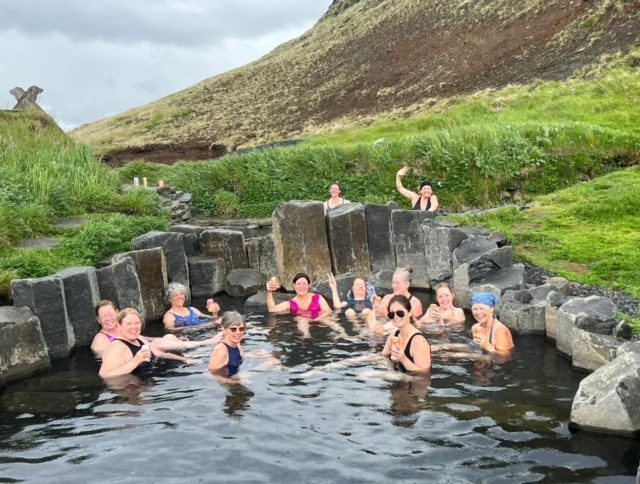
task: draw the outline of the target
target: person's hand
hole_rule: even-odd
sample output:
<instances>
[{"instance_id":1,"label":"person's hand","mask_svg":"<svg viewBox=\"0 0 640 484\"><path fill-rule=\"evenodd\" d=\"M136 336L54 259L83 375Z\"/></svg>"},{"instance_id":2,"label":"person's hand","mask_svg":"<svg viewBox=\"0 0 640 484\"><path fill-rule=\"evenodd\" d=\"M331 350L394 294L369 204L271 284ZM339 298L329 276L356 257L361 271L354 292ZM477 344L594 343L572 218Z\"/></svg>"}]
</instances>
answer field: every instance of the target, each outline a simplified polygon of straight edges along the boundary
<instances>
[{"instance_id":1,"label":"person's hand","mask_svg":"<svg viewBox=\"0 0 640 484\"><path fill-rule=\"evenodd\" d=\"M136 363L136 367L145 362L150 362L152 354L150 350L148 349L140 349L136 354L132 360Z\"/></svg>"},{"instance_id":2,"label":"person's hand","mask_svg":"<svg viewBox=\"0 0 640 484\"><path fill-rule=\"evenodd\" d=\"M397 362L401 362L405 355L404 354L397 345L393 344L392 343L390 350L391 350L391 354L390 356L392 360Z\"/></svg>"},{"instance_id":3,"label":"person's hand","mask_svg":"<svg viewBox=\"0 0 640 484\"><path fill-rule=\"evenodd\" d=\"M397 176L404 176L408 173L409 169L409 168L405 166L406 167L401 168L397 173Z\"/></svg>"},{"instance_id":4,"label":"person's hand","mask_svg":"<svg viewBox=\"0 0 640 484\"><path fill-rule=\"evenodd\" d=\"M220 307L218 303L214 303L212 309L213 309L212 314L218 313L220 311Z\"/></svg>"},{"instance_id":5,"label":"person's hand","mask_svg":"<svg viewBox=\"0 0 640 484\"><path fill-rule=\"evenodd\" d=\"M436 321L440 320L440 319L442 312L440 307L438 306L431 305L429 308L429 318Z\"/></svg>"},{"instance_id":6,"label":"person's hand","mask_svg":"<svg viewBox=\"0 0 640 484\"><path fill-rule=\"evenodd\" d=\"M189 340L188 338L184 336L181 336L177 338L181 341L188 342Z\"/></svg>"},{"instance_id":7,"label":"person's hand","mask_svg":"<svg viewBox=\"0 0 640 484\"><path fill-rule=\"evenodd\" d=\"M473 338L474 342L475 343L481 348L487 350L491 347L491 345L488 340L487 336L483 334L474 334Z\"/></svg>"},{"instance_id":8,"label":"person's hand","mask_svg":"<svg viewBox=\"0 0 640 484\"><path fill-rule=\"evenodd\" d=\"M266 290L269 292L277 291L278 287L277 283L272 280L269 280L266 284Z\"/></svg>"},{"instance_id":9,"label":"person's hand","mask_svg":"<svg viewBox=\"0 0 640 484\"><path fill-rule=\"evenodd\" d=\"M373 310L377 313L379 312L381 306L381 302L382 298L378 296L375 295L371 297L370 300L371 301Z\"/></svg>"},{"instance_id":10,"label":"person's hand","mask_svg":"<svg viewBox=\"0 0 640 484\"><path fill-rule=\"evenodd\" d=\"M329 273L328 276L328 283L330 287L332 290L335 289L337 290L337 283L332 273Z\"/></svg>"}]
</instances>

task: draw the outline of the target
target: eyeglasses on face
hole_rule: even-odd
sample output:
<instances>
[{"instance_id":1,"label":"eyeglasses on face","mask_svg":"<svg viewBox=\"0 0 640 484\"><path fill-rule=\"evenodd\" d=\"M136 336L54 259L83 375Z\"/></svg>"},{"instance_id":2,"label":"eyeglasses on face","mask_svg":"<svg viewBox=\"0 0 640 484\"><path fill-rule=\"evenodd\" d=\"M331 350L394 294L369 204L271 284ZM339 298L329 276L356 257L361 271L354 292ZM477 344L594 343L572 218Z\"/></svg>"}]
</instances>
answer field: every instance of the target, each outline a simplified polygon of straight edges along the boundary
<instances>
[{"instance_id":1,"label":"eyeglasses on face","mask_svg":"<svg viewBox=\"0 0 640 484\"><path fill-rule=\"evenodd\" d=\"M388 318L392 320L393 319L394 319L396 315L401 318L405 317L405 316L407 313L406 312L402 310L397 310L399 311L389 311L388 314Z\"/></svg>"},{"instance_id":2,"label":"eyeglasses on face","mask_svg":"<svg viewBox=\"0 0 640 484\"><path fill-rule=\"evenodd\" d=\"M225 328L227 329L233 333L234 333L237 331L241 332L241 333L245 332L246 328L245 326L239 326L241 327L233 326L231 327Z\"/></svg>"}]
</instances>

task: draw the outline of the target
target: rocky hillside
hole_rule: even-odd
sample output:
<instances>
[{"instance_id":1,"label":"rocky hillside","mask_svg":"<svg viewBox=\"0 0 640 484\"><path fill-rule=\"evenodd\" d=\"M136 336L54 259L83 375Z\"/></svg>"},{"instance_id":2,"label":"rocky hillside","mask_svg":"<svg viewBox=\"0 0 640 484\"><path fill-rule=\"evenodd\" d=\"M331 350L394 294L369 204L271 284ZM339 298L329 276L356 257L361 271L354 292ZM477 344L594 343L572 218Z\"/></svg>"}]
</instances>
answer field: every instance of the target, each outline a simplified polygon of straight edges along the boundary
<instances>
[{"instance_id":1,"label":"rocky hillside","mask_svg":"<svg viewBox=\"0 0 640 484\"><path fill-rule=\"evenodd\" d=\"M144 157L144 146L155 145L153 150L166 150L168 162L172 151L189 151L192 159L207 158L225 151L315 132L318 128L351 117L381 113L394 109L429 103L429 99L462 94L536 79L565 79L583 65L596 62L602 54L623 51L640 41L640 0L409 0L335 0L325 15L305 34L280 46L264 57L248 65L203 81L194 86L145 106L77 128L70 134L77 140L89 143L102 154L130 148L136 153L130 159ZM127 150L120 153L119 163L127 161Z\"/></svg>"}]
</instances>

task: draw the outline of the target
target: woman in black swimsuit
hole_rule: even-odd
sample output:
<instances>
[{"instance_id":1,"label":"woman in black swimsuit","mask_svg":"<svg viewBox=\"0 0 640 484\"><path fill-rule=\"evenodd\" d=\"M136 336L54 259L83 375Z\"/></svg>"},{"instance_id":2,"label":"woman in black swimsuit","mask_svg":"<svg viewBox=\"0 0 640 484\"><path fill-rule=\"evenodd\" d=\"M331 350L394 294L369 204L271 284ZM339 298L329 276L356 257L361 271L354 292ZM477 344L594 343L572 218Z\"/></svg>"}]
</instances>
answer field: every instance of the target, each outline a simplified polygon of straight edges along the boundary
<instances>
[{"instance_id":1,"label":"woman in black swimsuit","mask_svg":"<svg viewBox=\"0 0 640 484\"><path fill-rule=\"evenodd\" d=\"M411 314L411 304L405 296L397 295L392 297L388 306L388 317L397 329L388 336L382 355L390 357L402 371L422 372L431 370L431 348L427 339L414 325L415 320Z\"/></svg>"},{"instance_id":2,"label":"woman in black swimsuit","mask_svg":"<svg viewBox=\"0 0 640 484\"><path fill-rule=\"evenodd\" d=\"M408 167L404 167L396 173L396 187L400 193L411 201L412 210L417 210L434 212L438 209L439 205L437 197L433 193L431 184L424 180L420 185L419 194L411 191L404 188L401 179L408 171Z\"/></svg>"}]
</instances>

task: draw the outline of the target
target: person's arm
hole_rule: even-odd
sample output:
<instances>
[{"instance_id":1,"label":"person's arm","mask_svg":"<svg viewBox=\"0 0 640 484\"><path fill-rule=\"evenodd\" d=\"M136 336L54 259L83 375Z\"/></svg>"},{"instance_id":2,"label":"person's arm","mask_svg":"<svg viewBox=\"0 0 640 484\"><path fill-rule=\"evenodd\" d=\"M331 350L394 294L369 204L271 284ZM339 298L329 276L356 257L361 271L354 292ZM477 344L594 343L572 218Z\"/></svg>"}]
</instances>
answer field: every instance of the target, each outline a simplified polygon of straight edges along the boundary
<instances>
[{"instance_id":1,"label":"person's arm","mask_svg":"<svg viewBox=\"0 0 640 484\"><path fill-rule=\"evenodd\" d=\"M91 345L91 349L97 356L101 357L111 343L107 337L102 333L98 333L94 338Z\"/></svg>"},{"instance_id":2,"label":"person's arm","mask_svg":"<svg viewBox=\"0 0 640 484\"><path fill-rule=\"evenodd\" d=\"M452 312L442 313L440 317L442 322L445 320L449 323L457 323L466 321L466 317L463 310L460 308L455 308Z\"/></svg>"},{"instance_id":3,"label":"person's arm","mask_svg":"<svg viewBox=\"0 0 640 484\"><path fill-rule=\"evenodd\" d=\"M325 298L321 295L320 295L318 299L318 300L321 310L322 313L330 313L332 312L331 308Z\"/></svg>"},{"instance_id":4,"label":"person's arm","mask_svg":"<svg viewBox=\"0 0 640 484\"><path fill-rule=\"evenodd\" d=\"M201 312L201 311L194 307L190 307L190 309L194 311L194 313L200 317L210 319L216 319L219 311L220 311L220 307L218 303L214 303L213 308L212 307L213 311L211 314L205 314Z\"/></svg>"},{"instance_id":5,"label":"person's arm","mask_svg":"<svg viewBox=\"0 0 640 484\"><path fill-rule=\"evenodd\" d=\"M103 378L114 377L129 374L135 370L139 365L145 361L150 361L151 354L150 350L139 350L136 354L130 361L126 362L126 351L129 351L121 342L113 342L104 353L101 367L98 375Z\"/></svg>"},{"instance_id":6,"label":"person's arm","mask_svg":"<svg viewBox=\"0 0 640 484\"><path fill-rule=\"evenodd\" d=\"M380 316L387 317L387 310L392 294L387 294L389 295L384 296L381 301L380 304L372 304L373 309L374 309L377 316Z\"/></svg>"},{"instance_id":7,"label":"person's arm","mask_svg":"<svg viewBox=\"0 0 640 484\"><path fill-rule=\"evenodd\" d=\"M413 317L418 320L420 319L423 313L423 310L422 303L418 298L414 297L412 297L411 302L411 312Z\"/></svg>"},{"instance_id":8,"label":"person's arm","mask_svg":"<svg viewBox=\"0 0 640 484\"><path fill-rule=\"evenodd\" d=\"M430 212L434 212L438 209L439 205L438 200L436 195L431 195L430 200L430 206L429 210Z\"/></svg>"},{"instance_id":9,"label":"person's arm","mask_svg":"<svg viewBox=\"0 0 640 484\"><path fill-rule=\"evenodd\" d=\"M396 187L400 194L409 199L414 204L416 200L420 196L416 193L406 189L402 184L401 177L405 175L408 171L408 167L404 167L398 171L396 175Z\"/></svg>"},{"instance_id":10,"label":"person's arm","mask_svg":"<svg viewBox=\"0 0 640 484\"><path fill-rule=\"evenodd\" d=\"M384 347L381 353L381 355L386 357L391 355L391 344L392 335L390 334L387 339Z\"/></svg>"},{"instance_id":11,"label":"person's arm","mask_svg":"<svg viewBox=\"0 0 640 484\"><path fill-rule=\"evenodd\" d=\"M170 330L172 330L179 329L175 327L175 317L168 311L164 314L163 318L163 322L165 329Z\"/></svg>"},{"instance_id":12,"label":"person's arm","mask_svg":"<svg viewBox=\"0 0 640 484\"><path fill-rule=\"evenodd\" d=\"M273 291L278 288L273 286L276 284L269 280L266 285L267 295L267 306L268 312L278 312L288 310L290 306L288 300L278 304L275 303L273 296Z\"/></svg>"},{"instance_id":13,"label":"person's arm","mask_svg":"<svg viewBox=\"0 0 640 484\"><path fill-rule=\"evenodd\" d=\"M511 334L508 328L504 326L493 329L494 331L493 337L494 341L493 344L489 342L489 338L484 335L480 335L479 338L478 345L484 350L492 354L506 356L510 354L513 347Z\"/></svg>"},{"instance_id":14,"label":"person's arm","mask_svg":"<svg viewBox=\"0 0 640 484\"><path fill-rule=\"evenodd\" d=\"M217 371L223 368L227 365L228 361L228 351L225 345L216 345L211 354L207 369L211 372Z\"/></svg>"},{"instance_id":15,"label":"person's arm","mask_svg":"<svg viewBox=\"0 0 640 484\"><path fill-rule=\"evenodd\" d=\"M416 372L429 370L431 367L431 354L429 344L426 338L417 337L419 338L413 338L410 352L414 362L410 361L402 350L396 351L391 351L396 360L402 364L406 370Z\"/></svg>"},{"instance_id":16,"label":"person's arm","mask_svg":"<svg viewBox=\"0 0 640 484\"><path fill-rule=\"evenodd\" d=\"M180 361L185 363L189 362L188 358L161 350L156 345L152 345L147 339L141 336L139 338L142 342L150 347L150 350L156 358L168 359L173 360Z\"/></svg>"},{"instance_id":17,"label":"person's arm","mask_svg":"<svg viewBox=\"0 0 640 484\"><path fill-rule=\"evenodd\" d=\"M332 292L332 302L334 310L338 310L344 307L346 307L346 303L341 302L337 289L337 284L332 273L327 276L329 277L328 282Z\"/></svg>"}]
</instances>

